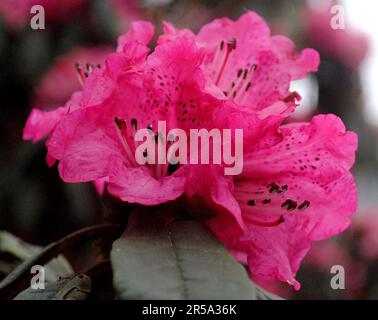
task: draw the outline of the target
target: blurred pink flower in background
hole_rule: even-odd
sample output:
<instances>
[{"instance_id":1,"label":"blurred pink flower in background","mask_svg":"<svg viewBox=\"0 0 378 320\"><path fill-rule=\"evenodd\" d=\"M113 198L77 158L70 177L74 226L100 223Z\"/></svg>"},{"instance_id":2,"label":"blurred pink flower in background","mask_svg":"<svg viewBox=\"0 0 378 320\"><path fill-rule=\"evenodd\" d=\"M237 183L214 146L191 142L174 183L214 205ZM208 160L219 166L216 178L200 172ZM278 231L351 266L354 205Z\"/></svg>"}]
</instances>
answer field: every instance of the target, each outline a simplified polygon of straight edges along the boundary
<instances>
[{"instance_id":1,"label":"blurred pink flower in background","mask_svg":"<svg viewBox=\"0 0 378 320\"><path fill-rule=\"evenodd\" d=\"M143 11L138 5L136 0L108 0L110 5L113 12L116 17L118 32L122 34L128 31L131 22L142 19L143 17Z\"/></svg>"},{"instance_id":2,"label":"blurred pink flower in background","mask_svg":"<svg viewBox=\"0 0 378 320\"><path fill-rule=\"evenodd\" d=\"M355 224L354 228L358 233L361 236L359 249L361 254L365 259L370 260L378 259L378 214L376 210L369 209L368 212L361 212L361 214L357 216L353 223Z\"/></svg>"},{"instance_id":3,"label":"blurred pink flower in background","mask_svg":"<svg viewBox=\"0 0 378 320\"><path fill-rule=\"evenodd\" d=\"M35 100L34 105L38 107L33 109L28 119L23 135L24 140L32 140L34 143L42 140L49 136L57 124L67 112L67 107L63 107L74 93L82 89L82 84L80 83L85 77L84 73L88 66L95 67L104 64L106 58L113 50L113 48L103 46L101 47L81 47L75 48L71 51L58 57L36 87L35 92ZM107 177L93 181L99 194L103 194L107 181ZM49 167L55 165L55 160L48 152L46 156L46 161ZM78 72L79 67L81 71L81 76ZM55 109L52 111L48 110Z\"/></svg>"},{"instance_id":4,"label":"blurred pink flower in background","mask_svg":"<svg viewBox=\"0 0 378 320\"><path fill-rule=\"evenodd\" d=\"M315 8L317 7L306 7L303 13L303 24L306 35L315 47L327 54L335 57L341 60L346 66L354 69L358 67L367 55L369 47L368 37L365 34L354 29L346 22L345 29L337 29L335 30L331 28L331 19L335 15L331 13L331 4L330 6Z\"/></svg>"},{"instance_id":5,"label":"blurred pink flower in background","mask_svg":"<svg viewBox=\"0 0 378 320\"><path fill-rule=\"evenodd\" d=\"M348 290L345 293L346 297L358 296L363 286L366 274L366 266L360 261L356 261L353 257L347 244L345 243L334 241L322 241L314 243L314 244L306 258L306 265L316 270L322 270L327 277L331 278L333 276L330 272L332 267L338 265L343 267L345 271L345 282ZM349 231L355 229L354 225Z\"/></svg>"},{"instance_id":6,"label":"blurred pink flower in background","mask_svg":"<svg viewBox=\"0 0 378 320\"><path fill-rule=\"evenodd\" d=\"M73 49L69 52L58 57L37 85L35 89L35 98L34 105L42 109L50 109L50 108L64 105L73 93L82 89L78 76L76 65L78 64L81 68L85 69L87 64L90 64L94 66L103 65L107 56L113 51L113 47L96 47L78 47Z\"/></svg>"},{"instance_id":7,"label":"blurred pink flower in background","mask_svg":"<svg viewBox=\"0 0 378 320\"><path fill-rule=\"evenodd\" d=\"M45 11L45 17L48 22L58 22L63 21L78 13L82 8L84 4L88 3L88 0L0 0L0 10L8 26L12 29L16 30L24 26L29 24L32 17L31 8L35 5L40 5L44 7Z\"/></svg>"}]
</instances>

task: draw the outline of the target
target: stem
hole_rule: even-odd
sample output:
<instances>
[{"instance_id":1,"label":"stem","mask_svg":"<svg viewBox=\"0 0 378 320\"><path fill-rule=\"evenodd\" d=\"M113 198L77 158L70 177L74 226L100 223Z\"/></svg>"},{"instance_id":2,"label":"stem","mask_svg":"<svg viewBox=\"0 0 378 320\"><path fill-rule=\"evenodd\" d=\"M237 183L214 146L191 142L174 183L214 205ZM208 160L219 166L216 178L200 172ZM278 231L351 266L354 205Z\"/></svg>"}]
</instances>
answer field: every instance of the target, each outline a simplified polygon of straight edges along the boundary
<instances>
[{"instance_id":1,"label":"stem","mask_svg":"<svg viewBox=\"0 0 378 320\"><path fill-rule=\"evenodd\" d=\"M32 275L30 272L31 268L35 265L44 265L63 251L69 247L77 243L87 239L96 238L114 233L119 233L123 230L120 225L112 224L103 224L86 227L76 231L49 245L40 253L33 258L19 265L16 269L0 282L0 299L5 300L13 299L17 294L29 286Z\"/></svg>"}]
</instances>

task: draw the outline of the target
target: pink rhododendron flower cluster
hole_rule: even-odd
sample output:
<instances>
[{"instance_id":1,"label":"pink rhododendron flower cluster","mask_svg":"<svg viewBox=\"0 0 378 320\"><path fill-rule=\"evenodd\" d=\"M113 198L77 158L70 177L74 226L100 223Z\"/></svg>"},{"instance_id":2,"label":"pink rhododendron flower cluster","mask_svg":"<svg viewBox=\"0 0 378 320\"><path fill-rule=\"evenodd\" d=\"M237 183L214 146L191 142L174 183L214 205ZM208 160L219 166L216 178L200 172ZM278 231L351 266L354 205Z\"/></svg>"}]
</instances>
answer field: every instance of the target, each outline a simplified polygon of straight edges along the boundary
<instances>
[{"instance_id":1,"label":"pink rhododendron flower cluster","mask_svg":"<svg viewBox=\"0 0 378 320\"><path fill-rule=\"evenodd\" d=\"M42 6L45 10L45 16L46 20L55 22L65 20L73 14L78 12L88 0L14 0L0 0L0 12L3 16L6 23L13 29L17 29L29 24L32 16L31 13L31 8L36 5Z\"/></svg>"},{"instance_id":2,"label":"pink rhododendron flower cluster","mask_svg":"<svg viewBox=\"0 0 378 320\"><path fill-rule=\"evenodd\" d=\"M266 23L256 13L248 12L238 20L218 19L204 26L197 35L186 29L180 30L168 23L164 24L164 32L158 39L156 49L151 52L147 46L154 33L153 26L147 22L134 22L128 33L119 39L117 50L108 57L103 68L90 68L83 82L83 89L75 93L65 105L51 112L32 111L24 130L24 138L34 140L47 136L48 157L59 161L59 173L63 180L69 182L82 182L106 179L108 192L124 201L146 205L155 205L182 197L193 203L200 197L214 212L214 216L206 222L214 233L232 252L239 261L248 264L253 274L285 281L299 288L295 276L301 261L309 249L311 241L323 239L340 232L349 226L349 217L356 209L356 188L349 170L353 164L357 141L354 134L346 130L340 119L332 115L317 116L309 123L281 124L298 106L300 99L298 94L289 90L290 82L317 70L319 57L316 51L307 48L297 55L293 42L282 36L272 36ZM149 128L156 137L156 145L164 148L156 131L158 121L166 121L168 128L180 128L187 131L194 128L240 128L244 130L244 170L240 176L224 176L223 165L138 165L133 157L137 144L133 138L138 128Z\"/></svg>"}]
</instances>

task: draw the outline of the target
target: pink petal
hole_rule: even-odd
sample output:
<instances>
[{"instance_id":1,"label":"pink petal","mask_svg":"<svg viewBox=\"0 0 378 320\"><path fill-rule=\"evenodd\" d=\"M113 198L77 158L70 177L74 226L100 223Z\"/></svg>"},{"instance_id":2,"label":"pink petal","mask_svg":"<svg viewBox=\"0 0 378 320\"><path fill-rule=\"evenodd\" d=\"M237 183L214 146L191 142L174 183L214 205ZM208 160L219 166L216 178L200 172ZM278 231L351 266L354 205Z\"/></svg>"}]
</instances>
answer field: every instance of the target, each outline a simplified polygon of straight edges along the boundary
<instances>
[{"instance_id":1,"label":"pink petal","mask_svg":"<svg viewBox=\"0 0 378 320\"><path fill-rule=\"evenodd\" d=\"M186 129L191 128L206 127L211 119L207 116L213 109L219 106L219 102L209 94L203 92L206 80L201 66L204 56L204 52L197 47L193 39L186 37L180 37L174 41L168 42L158 45L155 50L147 59L147 71L150 77L145 84L149 90L147 103L145 107L149 110L159 109L161 113L160 119L166 119L170 128L178 128Z\"/></svg>"},{"instance_id":2,"label":"pink petal","mask_svg":"<svg viewBox=\"0 0 378 320\"><path fill-rule=\"evenodd\" d=\"M212 209L217 212L216 223L212 224L211 218L209 222L214 228L223 233L227 231L228 226L229 226L236 222L238 226L236 229L241 228L237 231L235 231L230 228L231 234L239 231L245 229L245 225L241 213L240 207L232 193L233 187L232 178L224 176L222 167L203 165L192 165L187 168L188 172L187 183L185 193L188 197L193 198L196 196L200 196L205 202L209 209ZM223 223L219 223L222 218Z\"/></svg>"},{"instance_id":3,"label":"pink petal","mask_svg":"<svg viewBox=\"0 0 378 320\"><path fill-rule=\"evenodd\" d=\"M98 194L102 196L104 193L106 187L109 180L109 178L107 177L102 177L104 178L97 179L93 181L93 183Z\"/></svg>"},{"instance_id":4,"label":"pink petal","mask_svg":"<svg viewBox=\"0 0 378 320\"><path fill-rule=\"evenodd\" d=\"M113 118L108 114L102 113L100 108L94 107L93 108L81 109L67 115L56 128L47 144L48 150L52 157L60 160L59 167L59 171L63 180L67 182L81 182L90 181L107 176L108 167L113 158L122 157L122 150L117 137L113 123Z\"/></svg>"},{"instance_id":5,"label":"pink petal","mask_svg":"<svg viewBox=\"0 0 378 320\"><path fill-rule=\"evenodd\" d=\"M295 278L296 273L300 265L300 263L311 247L310 241L303 232L302 223L295 218L289 218L282 225L272 228L267 228L251 225L248 236L241 240L241 246L247 247L248 259L248 265L252 273L258 276L262 276L269 279L277 279L288 283L293 286L296 290L300 290L300 284Z\"/></svg>"},{"instance_id":6,"label":"pink petal","mask_svg":"<svg viewBox=\"0 0 378 320\"><path fill-rule=\"evenodd\" d=\"M163 21L163 33L158 39L158 44L162 44L165 42L172 41L176 39L176 38L185 37L193 37L195 36L193 32L189 29L179 29L175 28L172 24L166 21Z\"/></svg>"},{"instance_id":7,"label":"pink petal","mask_svg":"<svg viewBox=\"0 0 378 320\"><path fill-rule=\"evenodd\" d=\"M257 67L252 77L250 89L244 93L245 97L238 103L257 110L262 110L278 101L283 100L289 96L290 81L303 78L309 73L317 70L319 63L319 55L313 49L306 49L297 55L292 41L284 36L275 36L271 37L269 28L262 18L252 12L248 12L234 22L226 18L216 20L202 28L197 37L197 42L206 49L208 54L206 59L209 69L213 68L212 63L216 49L222 41L228 42L232 39L236 39L236 47L230 55L219 84L222 91L230 92L233 84L238 83L238 75L241 70L249 70L254 63ZM244 89L240 86L239 91Z\"/></svg>"},{"instance_id":8,"label":"pink petal","mask_svg":"<svg viewBox=\"0 0 378 320\"><path fill-rule=\"evenodd\" d=\"M155 30L154 26L148 21L135 21L130 24L129 30L126 34L119 37L118 42L117 52L121 52L125 50L125 46L127 46L134 42L137 42L142 45L148 45L152 38L154 34Z\"/></svg>"},{"instance_id":9,"label":"pink petal","mask_svg":"<svg viewBox=\"0 0 378 320\"><path fill-rule=\"evenodd\" d=\"M313 118L312 123L302 125L298 127L283 127L281 131L281 142L267 148L262 148L251 152L245 155L244 168L243 176L256 178L288 173L294 173L298 175L312 177L327 182L339 177L353 165L357 146L357 138L355 134L351 132L347 132L341 120L337 117L333 115L321 115Z\"/></svg>"},{"instance_id":10,"label":"pink petal","mask_svg":"<svg viewBox=\"0 0 378 320\"><path fill-rule=\"evenodd\" d=\"M124 201L131 203L138 203L144 205L154 205L173 200L181 196L184 190L186 180L180 169L172 175L163 177L157 180L152 176L148 168L144 166L136 168L128 168L118 161L117 165L113 164L111 173L109 179L108 192Z\"/></svg>"},{"instance_id":11,"label":"pink petal","mask_svg":"<svg viewBox=\"0 0 378 320\"><path fill-rule=\"evenodd\" d=\"M31 140L35 143L47 137L52 131L63 116L67 111L65 107L60 107L55 110L51 111L43 111L39 109L33 109L27 120L25 127L23 131L23 140Z\"/></svg>"}]
</instances>

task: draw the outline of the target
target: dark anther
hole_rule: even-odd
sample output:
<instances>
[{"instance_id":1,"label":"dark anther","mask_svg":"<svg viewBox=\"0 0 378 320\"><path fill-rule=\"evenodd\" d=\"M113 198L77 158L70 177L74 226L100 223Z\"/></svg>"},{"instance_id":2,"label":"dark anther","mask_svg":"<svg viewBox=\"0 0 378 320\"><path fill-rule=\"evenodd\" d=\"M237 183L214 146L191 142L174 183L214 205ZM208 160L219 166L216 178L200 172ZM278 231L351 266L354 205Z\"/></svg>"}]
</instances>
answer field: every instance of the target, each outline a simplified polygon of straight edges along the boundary
<instances>
[{"instance_id":1,"label":"dark anther","mask_svg":"<svg viewBox=\"0 0 378 320\"><path fill-rule=\"evenodd\" d=\"M269 204L271 201L271 199L265 199L261 202L264 204Z\"/></svg>"},{"instance_id":2,"label":"dark anther","mask_svg":"<svg viewBox=\"0 0 378 320\"><path fill-rule=\"evenodd\" d=\"M235 38L234 38L230 40L227 44L229 50L234 50L236 47L237 42Z\"/></svg>"},{"instance_id":3,"label":"dark anther","mask_svg":"<svg viewBox=\"0 0 378 320\"><path fill-rule=\"evenodd\" d=\"M135 129L137 129L137 119L133 118L131 120L131 126Z\"/></svg>"},{"instance_id":4,"label":"dark anther","mask_svg":"<svg viewBox=\"0 0 378 320\"><path fill-rule=\"evenodd\" d=\"M93 65L89 63L86 63L86 68L89 73L93 71Z\"/></svg>"},{"instance_id":5,"label":"dark anther","mask_svg":"<svg viewBox=\"0 0 378 320\"><path fill-rule=\"evenodd\" d=\"M248 201L247 205L250 206L255 206L256 205L256 201L252 199Z\"/></svg>"},{"instance_id":6,"label":"dark anther","mask_svg":"<svg viewBox=\"0 0 378 320\"><path fill-rule=\"evenodd\" d=\"M299 101L301 100L301 96L295 91L291 93L288 96L283 99L283 102L289 103L290 102L295 103L297 99Z\"/></svg>"},{"instance_id":7,"label":"dark anther","mask_svg":"<svg viewBox=\"0 0 378 320\"><path fill-rule=\"evenodd\" d=\"M273 193L278 191L279 190L279 186L274 182L270 184L266 187L269 188L269 193Z\"/></svg>"},{"instance_id":8,"label":"dark anther","mask_svg":"<svg viewBox=\"0 0 378 320\"><path fill-rule=\"evenodd\" d=\"M309 207L310 205L310 201L306 200L299 206L298 205L298 210L303 210Z\"/></svg>"},{"instance_id":9,"label":"dark anther","mask_svg":"<svg viewBox=\"0 0 378 320\"><path fill-rule=\"evenodd\" d=\"M114 118L115 123L119 129L126 129L127 125L126 126L126 121L123 119L121 119L117 117Z\"/></svg>"},{"instance_id":10,"label":"dark anther","mask_svg":"<svg viewBox=\"0 0 378 320\"><path fill-rule=\"evenodd\" d=\"M288 186L286 185L282 185L280 189L280 192L278 193L284 193L288 190Z\"/></svg>"},{"instance_id":11,"label":"dark anther","mask_svg":"<svg viewBox=\"0 0 378 320\"><path fill-rule=\"evenodd\" d=\"M174 173L174 172L178 170L179 166L179 164L169 164L168 167L168 174L170 175Z\"/></svg>"},{"instance_id":12,"label":"dark anther","mask_svg":"<svg viewBox=\"0 0 378 320\"><path fill-rule=\"evenodd\" d=\"M146 149L143 153L143 155L145 158L149 155L148 154Z\"/></svg>"},{"instance_id":13,"label":"dark anther","mask_svg":"<svg viewBox=\"0 0 378 320\"><path fill-rule=\"evenodd\" d=\"M223 50L224 46L224 41L222 40L220 44L220 50Z\"/></svg>"},{"instance_id":14,"label":"dark anther","mask_svg":"<svg viewBox=\"0 0 378 320\"><path fill-rule=\"evenodd\" d=\"M290 199L288 199L280 206L283 208L285 208L286 206L287 211L292 211L296 209L297 207L297 203L294 201Z\"/></svg>"},{"instance_id":15,"label":"dark anther","mask_svg":"<svg viewBox=\"0 0 378 320\"><path fill-rule=\"evenodd\" d=\"M248 74L248 70L246 69L244 69L243 77L244 81L246 79Z\"/></svg>"}]
</instances>

